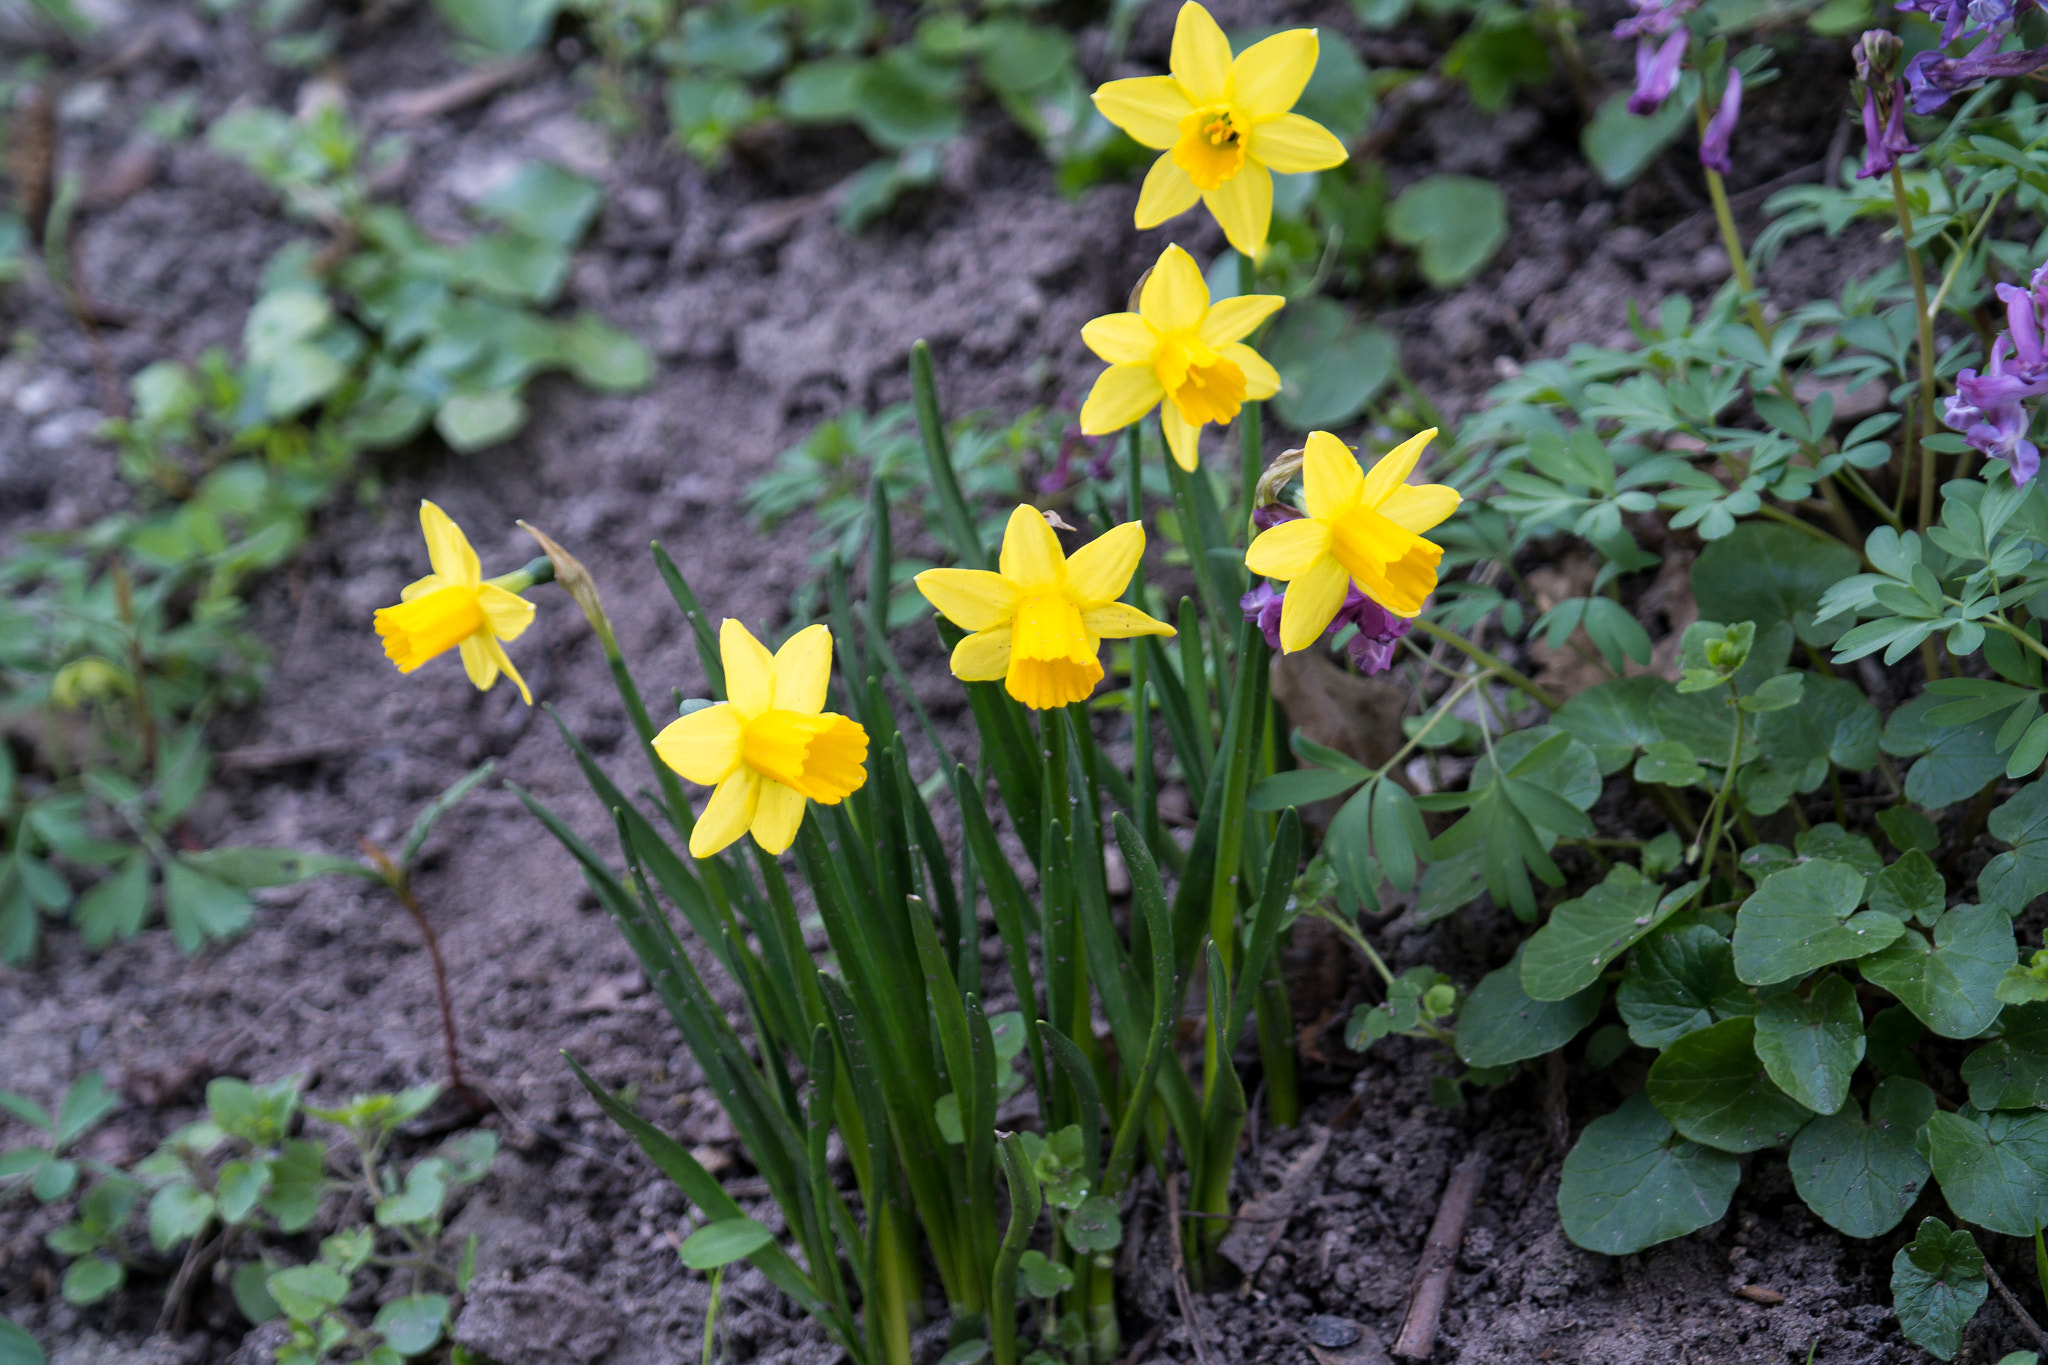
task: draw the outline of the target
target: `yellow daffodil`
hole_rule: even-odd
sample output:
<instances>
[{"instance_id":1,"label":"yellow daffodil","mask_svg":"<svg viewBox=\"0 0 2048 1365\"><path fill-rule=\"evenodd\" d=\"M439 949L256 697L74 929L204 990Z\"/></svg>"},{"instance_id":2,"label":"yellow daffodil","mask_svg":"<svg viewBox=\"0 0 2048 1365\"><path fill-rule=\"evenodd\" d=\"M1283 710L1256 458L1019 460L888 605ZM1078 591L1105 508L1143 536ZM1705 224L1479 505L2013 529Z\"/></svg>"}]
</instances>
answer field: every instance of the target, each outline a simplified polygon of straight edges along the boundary
<instances>
[{"instance_id":1,"label":"yellow daffodil","mask_svg":"<svg viewBox=\"0 0 2048 1365\"><path fill-rule=\"evenodd\" d=\"M1168 448L1184 470L1197 467L1200 427L1209 423L1226 424L1236 417L1244 401L1269 398L1280 389L1280 377L1271 365L1241 340L1286 302L1278 295L1240 295L1211 305L1208 287L1190 255L1175 244L1163 251L1140 290L1139 311L1105 315L1086 323L1081 333L1085 344L1111 366L1098 379L1081 409L1080 424L1084 434L1101 435L1126 427L1157 406Z\"/></svg>"},{"instance_id":2,"label":"yellow daffodil","mask_svg":"<svg viewBox=\"0 0 2048 1365\"><path fill-rule=\"evenodd\" d=\"M1397 617L1413 618L1435 587L1442 549L1421 535L1447 518L1461 502L1457 491L1445 485L1409 485L1405 482L1436 430L1430 429L1401 444L1364 473L1349 448L1327 432L1311 432L1305 445L1303 475L1306 516L1266 529L1249 546L1246 565L1255 573L1288 583L1279 629L1283 651L1291 653L1309 646L1327 629L1345 599L1349 582Z\"/></svg>"},{"instance_id":3,"label":"yellow daffodil","mask_svg":"<svg viewBox=\"0 0 2048 1365\"><path fill-rule=\"evenodd\" d=\"M1105 674L1099 658L1101 641L1149 634L1173 636L1174 628L1119 600L1143 555L1146 533L1137 521L1115 527L1067 559L1043 512L1020 505L1009 518L997 572L935 568L917 575L916 587L939 612L970 634L955 647L950 663L955 676L964 681L1003 680L1011 697L1034 709L1051 709L1087 698Z\"/></svg>"},{"instance_id":4,"label":"yellow daffodil","mask_svg":"<svg viewBox=\"0 0 2048 1365\"><path fill-rule=\"evenodd\" d=\"M452 648L458 648L470 680L480 690L489 690L502 671L516 683L524 700L531 705L531 693L502 646L522 634L535 617L535 606L498 583L482 580L478 557L460 529L434 502L422 500L420 518L433 572L402 589L400 605L377 610L374 621L388 657L405 674Z\"/></svg>"},{"instance_id":5,"label":"yellow daffodil","mask_svg":"<svg viewBox=\"0 0 2048 1365\"><path fill-rule=\"evenodd\" d=\"M1170 75L1114 80L1097 89L1093 98L1102 115L1143 145L1163 152L1146 176L1135 214L1137 228L1151 228L1191 208L1199 199L1207 205L1235 249L1255 260L1264 255L1274 190L1269 172L1298 173L1327 169L1348 159L1344 145L1323 126L1291 110L1315 70L1319 39L1314 29L1291 29L1267 38L1233 57L1226 37L1206 9L1191 0L1180 9L1171 48Z\"/></svg>"},{"instance_id":6,"label":"yellow daffodil","mask_svg":"<svg viewBox=\"0 0 2048 1365\"><path fill-rule=\"evenodd\" d=\"M715 788L690 837L689 850L696 858L709 858L748 832L767 853L779 855L794 841L809 801L835 805L864 784L868 738L862 725L842 715L824 712L832 658L832 636L825 625L812 625L793 636L773 655L737 620L725 619L719 639L729 701L699 709L669 724L653 741L658 756L687 780Z\"/></svg>"}]
</instances>

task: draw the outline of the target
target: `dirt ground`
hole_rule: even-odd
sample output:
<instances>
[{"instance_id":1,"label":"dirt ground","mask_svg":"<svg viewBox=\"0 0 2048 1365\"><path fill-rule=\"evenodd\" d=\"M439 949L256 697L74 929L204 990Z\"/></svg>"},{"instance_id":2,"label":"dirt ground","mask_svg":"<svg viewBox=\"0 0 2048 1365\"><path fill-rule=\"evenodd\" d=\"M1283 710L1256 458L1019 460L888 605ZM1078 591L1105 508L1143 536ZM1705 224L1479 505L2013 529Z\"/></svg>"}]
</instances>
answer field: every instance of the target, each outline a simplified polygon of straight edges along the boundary
<instances>
[{"instance_id":1,"label":"dirt ground","mask_svg":"<svg viewBox=\"0 0 2048 1365\"><path fill-rule=\"evenodd\" d=\"M466 527L494 572L531 556L515 517L543 526L590 565L645 689L702 686L687 635L645 552L659 537L713 612L778 627L808 558L798 530L761 540L739 512L744 489L822 415L907 398L906 348L931 341L948 410L1010 413L1083 393L1094 371L1077 338L1169 239L1206 258L1223 245L1206 219L1134 232L1135 183L1100 186L1069 202L1019 135L988 116L950 153L942 183L858 238L838 231L826 193L867 155L849 134L774 135L709 175L652 132L613 139L577 118L584 94L560 51L519 84L408 136L411 150L393 191L431 228L459 229L462 205L508 161L544 156L607 182L606 207L574 270L569 299L646 338L659 362L647 392L613 398L542 380L527 430L504 447L465 459L429 443L387 460L375 505L338 501L299 561L260 590L256 615L276 662L267 702L219 725L229 766L193 823L200 840L354 851L359 835L393 839L425 799L487 756L599 842L605 826L548 720L505 687L480 696L451 661L401 679L382 657L369 617L421 569L415 505L429 496ZM1434 1359L1467 1363L1917 1361L1886 1308L1892 1243L1846 1243L1792 1198L1781 1154L1758 1155L1727 1219L1680 1242L1616 1261L1570 1247L1553 1210L1559 1162L1577 1128L1616 1102L1615 1078L1585 1072L1575 1053L1450 1111L1430 1104L1428 1080L1456 1067L1441 1051L1402 1042L1356 1059L1329 1029L1308 1072L1310 1126L1255 1135L1245 1194L1275 1188L1303 1146L1328 1132L1326 1151L1288 1185L1297 1211L1246 1287L1197 1304L1216 1360L1366 1365L1396 1332L1415 1260L1451 1167L1475 1151L1490 1162ZM694 1146L730 1144L731 1135L620 939L561 852L504 791L478 793L443 824L416 882L448 955L468 1066L497 1100L505 1153L455 1222L481 1238L480 1278L455 1335L502 1365L639 1365L696 1358L708 1286L673 1254L684 1202L583 1095L558 1055L565 1049ZM272 893L246 936L187 961L160 928L94 956L57 931L37 964L0 973L0 1086L48 1099L81 1070L98 1067L128 1099L85 1154L125 1162L192 1117L209 1077L305 1074L322 1099L436 1078L440 1049L429 967L412 924L382 892L334 879ZM1502 257L1466 289L1386 301L1414 380L1453 419L1515 362L1626 337L1626 303L1712 290L1727 273L1686 151L1621 194L1604 190L1579 158L1562 92L1487 117L1448 87L1409 104L1388 151L1394 186L1438 169L1495 177L1510 194L1514 228ZM154 152L146 184L84 216L77 241L116 375L236 339L268 254L300 232L251 178L195 142ZM36 338L0 364L0 533L77 525L119 505L110 449L91 438L104 405L93 353L54 295L26 284L0 293L0 325ZM56 1297L50 1211L20 1197L0 1205L0 1309L40 1337L57 1365L267 1362L274 1332L247 1334L225 1293L203 1292L186 1335L149 1336L164 1282L148 1277L84 1313ZM241 21L100 0L150 46L66 104L64 155L90 180L121 157L143 107L180 89L195 92L202 126L239 99L291 107L302 78L267 65ZM1822 174L1841 154L1843 59L1807 46L1745 114L1733 186L1751 231L1768 188ZM540 591L538 622L513 650L535 693L628 782L644 782L594 639L563 595ZM339 75L355 110L462 71L423 4L351 9ZM1196 1358L1155 1255L1163 1219L1155 1188L1137 1198L1125 1316L1134 1365ZM1397 967L1428 960L1473 981L1509 955L1518 929L1504 916L1471 912L1423 930L1399 916L1373 931ZM736 1361L826 1362L837 1354L749 1269L728 1281L726 1343ZM1795 243L1766 278L1786 307L1831 290L1871 260L1870 240ZM1363 35L1342 2L1216 4L1222 22L1316 22L1390 65L1424 35ZM1365 991L1330 944L1295 944L1302 1008L1344 1016ZM921 698L943 725L963 725L961 703L929 643L912 669ZM2022 1343L1995 1305L1973 1326L1960 1360L1985 1362ZM1133 71L1164 59L1172 7L1144 13L1131 47ZM1589 24L1587 46L1616 81L1629 59ZM761 1190L735 1165L736 1193Z\"/></svg>"}]
</instances>

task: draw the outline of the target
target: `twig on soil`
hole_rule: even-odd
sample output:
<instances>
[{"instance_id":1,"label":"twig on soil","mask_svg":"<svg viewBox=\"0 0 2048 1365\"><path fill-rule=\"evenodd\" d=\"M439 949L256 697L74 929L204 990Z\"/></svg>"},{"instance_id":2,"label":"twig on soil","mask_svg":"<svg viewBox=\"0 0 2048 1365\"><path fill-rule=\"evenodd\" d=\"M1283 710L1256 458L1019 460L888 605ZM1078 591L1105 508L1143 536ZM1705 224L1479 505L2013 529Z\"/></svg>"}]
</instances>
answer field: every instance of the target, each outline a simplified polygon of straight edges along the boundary
<instances>
[{"instance_id":1,"label":"twig on soil","mask_svg":"<svg viewBox=\"0 0 2048 1365\"><path fill-rule=\"evenodd\" d=\"M1178 1175L1168 1175L1163 1180L1168 1216L1167 1236L1171 1249L1172 1275L1176 1300L1185 1323L1198 1365L1213 1365L1195 1309L1187 1276L1182 1246Z\"/></svg>"},{"instance_id":2,"label":"twig on soil","mask_svg":"<svg viewBox=\"0 0 2048 1365\"><path fill-rule=\"evenodd\" d=\"M408 878L379 846L366 836L359 840L360 845L378 869L389 888L412 917L422 935L430 956L439 1006L445 1053L451 1091L465 1101L477 1113L488 1112L492 1101L467 1084L461 1072L456 1024L447 972L437 935L410 889Z\"/></svg>"},{"instance_id":3,"label":"twig on soil","mask_svg":"<svg viewBox=\"0 0 2048 1365\"><path fill-rule=\"evenodd\" d=\"M1123 1358L1122 1365L1136 1365L1145 1358L1163 1329L1163 1325L1155 1323L1137 1342Z\"/></svg>"},{"instance_id":4,"label":"twig on soil","mask_svg":"<svg viewBox=\"0 0 2048 1365\"><path fill-rule=\"evenodd\" d=\"M1987 1259L1984 1267L1988 1278L2007 1308L2034 1340L2041 1351L2048 1352L2048 1334L2024 1308Z\"/></svg>"},{"instance_id":5,"label":"twig on soil","mask_svg":"<svg viewBox=\"0 0 2048 1365\"><path fill-rule=\"evenodd\" d=\"M489 96L504 86L513 84L538 67L540 61L534 54L481 67L438 85L416 90L396 92L375 102L371 107L371 114L401 124L425 122L446 115Z\"/></svg>"},{"instance_id":6,"label":"twig on soil","mask_svg":"<svg viewBox=\"0 0 2048 1365\"><path fill-rule=\"evenodd\" d=\"M166 1292L162 1308L154 1328L155 1333L184 1330L192 1287L201 1272L218 1260L238 1231L235 1227L226 1227L213 1239L194 1238Z\"/></svg>"},{"instance_id":7,"label":"twig on soil","mask_svg":"<svg viewBox=\"0 0 2048 1365\"><path fill-rule=\"evenodd\" d=\"M1485 1178L1488 1162L1483 1155L1475 1153L1465 1158L1452 1172L1417 1266L1412 1299L1392 1354L1411 1359L1427 1359L1432 1353L1458 1250Z\"/></svg>"}]
</instances>

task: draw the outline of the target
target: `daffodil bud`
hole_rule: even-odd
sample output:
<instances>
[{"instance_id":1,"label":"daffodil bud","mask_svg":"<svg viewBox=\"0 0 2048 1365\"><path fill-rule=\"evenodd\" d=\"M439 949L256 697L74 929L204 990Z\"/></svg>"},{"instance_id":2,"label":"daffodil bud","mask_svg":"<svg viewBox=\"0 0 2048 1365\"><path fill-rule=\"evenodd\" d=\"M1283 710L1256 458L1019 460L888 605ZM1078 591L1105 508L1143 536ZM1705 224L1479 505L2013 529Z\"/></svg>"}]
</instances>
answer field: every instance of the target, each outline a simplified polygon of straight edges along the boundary
<instances>
[{"instance_id":1,"label":"daffodil bud","mask_svg":"<svg viewBox=\"0 0 2048 1365\"><path fill-rule=\"evenodd\" d=\"M620 656L615 634L604 609L594 579L583 565L548 535L523 520L515 523L537 541L553 568L553 577L578 605L595 632L608 659L616 659Z\"/></svg>"}]
</instances>

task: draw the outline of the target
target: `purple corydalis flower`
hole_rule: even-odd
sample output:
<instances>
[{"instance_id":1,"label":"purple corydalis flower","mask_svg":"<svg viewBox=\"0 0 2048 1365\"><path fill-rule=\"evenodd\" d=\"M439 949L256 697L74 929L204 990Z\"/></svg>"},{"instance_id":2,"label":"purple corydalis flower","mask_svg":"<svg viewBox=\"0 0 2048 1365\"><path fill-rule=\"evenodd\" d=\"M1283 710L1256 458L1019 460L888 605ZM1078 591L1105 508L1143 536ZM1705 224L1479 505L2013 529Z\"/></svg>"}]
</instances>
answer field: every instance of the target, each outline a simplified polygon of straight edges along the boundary
<instances>
[{"instance_id":1,"label":"purple corydalis flower","mask_svg":"<svg viewBox=\"0 0 2048 1365\"><path fill-rule=\"evenodd\" d=\"M1252 524L1260 533L1283 523L1301 518L1303 513L1285 504L1279 503L1268 503L1255 508L1251 517Z\"/></svg>"},{"instance_id":2,"label":"purple corydalis flower","mask_svg":"<svg viewBox=\"0 0 2048 1365\"><path fill-rule=\"evenodd\" d=\"M1334 635L1348 626L1357 626L1357 632L1346 643L1346 654L1363 674L1383 673L1393 662L1398 642L1410 630L1412 622L1393 615L1353 585L1348 588L1346 599L1325 635ZM1262 582L1239 599L1245 619L1257 626L1271 648L1281 649L1279 629L1286 595L1267 582Z\"/></svg>"},{"instance_id":3,"label":"purple corydalis flower","mask_svg":"<svg viewBox=\"0 0 2048 1365\"><path fill-rule=\"evenodd\" d=\"M1653 113L1672 93L1678 85L1681 65L1690 37L1688 30L1681 28L1671 32L1660 45L1647 36L1639 39L1636 54L1636 86L1629 98L1627 107L1632 115L1643 116Z\"/></svg>"},{"instance_id":4,"label":"purple corydalis flower","mask_svg":"<svg viewBox=\"0 0 2048 1365\"><path fill-rule=\"evenodd\" d=\"M1632 0L1637 11L1634 15L1618 24L1612 32L1612 37L1625 40L1631 38L1663 38L1679 26L1684 16L1697 6L1700 0Z\"/></svg>"},{"instance_id":5,"label":"purple corydalis flower","mask_svg":"<svg viewBox=\"0 0 2048 1365\"><path fill-rule=\"evenodd\" d=\"M1700 148L1700 160L1704 166L1723 176L1731 174L1730 142L1740 115L1742 95L1742 79L1740 71L1731 67L1721 102L1702 136Z\"/></svg>"},{"instance_id":6,"label":"purple corydalis flower","mask_svg":"<svg viewBox=\"0 0 2048 1365\"><path fill-rule=\"evenodd\" d=\"M2040 467L2038 447L2027 438L2031 424L2030 413L2016 400L1988 409L1980 409L1961 396L1945 399L1943 417L1945 425L1962 433L1969 444L1988 458L2005 460L2016 485L2024 485L2034 477ZM1974 371L1963 370L1962 378L1974 378Z\"/></svg>"},{"instance_id":7,"label":"purple corydalis flower","mask_svg":"<svg viewBox=\"0 0 2048 1365\"><path fill-rule=\"evenodd\" d=\"M1929 49L1914 57L1905 67L1905 80L1914 112L1923 116L1939 111L1953 95L1987 80L2028 75L2048 65L2048 48L2002 52L1996 51L2005 35L1993 32L1969 54L1960 58L1947 58L1940 49Z\"/></svg>"},{"instance_id":8,"label":"purple corydalis flower","mask_svg":"<svg viewBox=\"0 0 2048 1365\"><path fill-rule=\"evenodd\" d=\"M1891 86L1889 96L1880 102L1877 84L1866 85L1862 109L1862 123L1869 151L1857 178L1871 178L1889 173L1903 157L1919 150L1906 134L1903 125L1906 96L1904 81L1898 81ZM1880 115L1880 104L1889 106L1888 114Z\"/></svg>"}]
</instances>

